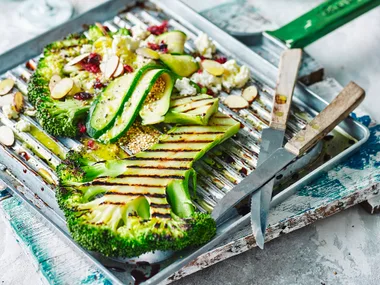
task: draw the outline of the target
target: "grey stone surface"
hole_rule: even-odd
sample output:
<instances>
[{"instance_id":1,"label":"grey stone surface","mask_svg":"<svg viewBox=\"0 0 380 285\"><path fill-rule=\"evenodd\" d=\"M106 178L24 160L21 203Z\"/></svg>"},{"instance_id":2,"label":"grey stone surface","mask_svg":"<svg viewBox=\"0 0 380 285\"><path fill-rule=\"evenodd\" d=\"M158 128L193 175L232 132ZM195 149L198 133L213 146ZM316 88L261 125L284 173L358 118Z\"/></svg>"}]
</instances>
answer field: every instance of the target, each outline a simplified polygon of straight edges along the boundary
<instances>
[{"instance_id":1,"label":"grey stone surface","mask_svg":"<svg viewBox=\"0 0 380 285\"><path fill-rule=\"evenodd\" d=\"M269 243L264 251L255 249L220 263L177 282L175 284L265 284L272 285L304 284L371 285L380 284L380 245L380 219L378 215L371 216L359 207L355 207L295 232L281 237ZM326 68L327 75L334 77L343 85L353 79L367 90L367 96L363 106L380 122L379 106L380 74L380 9L377 8L306 48L306 50ZM0 284L42 284L37 270L29 257L25 255L13 236L9 227L0 219ZM302 14L322 1L318 0L270 0L249 0L256 6L270 19L281 25ZM8 2L0 1L0 32L2 36L0 43L0 53L36 35L21 30L12 20L12 13L22 2ZM77 10L81 12L103 1L99 0L72 0ZM221 0L204 1L185 0L200 9L208 8Z\"/></svg>"}]
</instances>

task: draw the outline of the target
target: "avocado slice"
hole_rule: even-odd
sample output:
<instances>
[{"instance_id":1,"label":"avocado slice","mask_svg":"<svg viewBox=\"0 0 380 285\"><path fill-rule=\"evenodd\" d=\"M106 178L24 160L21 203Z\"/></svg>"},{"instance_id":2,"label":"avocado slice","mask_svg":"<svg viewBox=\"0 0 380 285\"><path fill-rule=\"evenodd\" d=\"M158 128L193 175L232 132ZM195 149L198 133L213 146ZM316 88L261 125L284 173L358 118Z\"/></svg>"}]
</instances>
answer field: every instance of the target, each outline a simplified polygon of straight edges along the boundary
<instances>
[{"instance_id":1,"label":"avocado slice","mask_svg":"<svg viewBox=\"0 0 380 285\"><path fill-rule=\"evenodd\" d=\"M187 37L187 36L184 32L177 30L172 30L174 31L167 32L160 35L156 38L156 43L159 44L163 42L167 44L168 52L170 53L183 54L184 52L184 47Z\"/></svg>"},{"instance_id":2,"label":"avocado slice","mask_svg":"<svg viewBox=\"0 0 380 285\"><path fill-rule=\"evenodd\" d=\"M199 69L199 64L195 61L193 57L189 55L178 55L164 54L160 54L160 60L169 68L175 73L180 76L185 77L187 77L191 75Z\"/></svg>"},{"instance_id":3,"label":"avocado slice","mask_svg":"<svg viewBox=\"0 0 380 285\"><path fill-rule=\"evenodd\" d=\"M190 124L203 125L207 125L211 116L218 111L218 103L219 99L205 94L200 94L195 96L182 96L172 97L170 104L170 108L168 112L165 116L164 122L169 123L173 123L186 125Z\"/></svg>"}]
</instances>

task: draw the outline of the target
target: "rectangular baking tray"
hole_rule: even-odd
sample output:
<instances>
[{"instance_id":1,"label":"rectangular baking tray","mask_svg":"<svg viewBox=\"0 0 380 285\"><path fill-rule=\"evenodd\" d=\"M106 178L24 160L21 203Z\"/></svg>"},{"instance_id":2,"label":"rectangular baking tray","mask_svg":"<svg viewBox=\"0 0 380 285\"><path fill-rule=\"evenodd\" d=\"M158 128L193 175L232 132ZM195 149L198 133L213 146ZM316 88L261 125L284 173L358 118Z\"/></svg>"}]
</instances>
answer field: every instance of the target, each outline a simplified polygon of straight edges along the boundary
<instances>
[{"instance_id":1,"label":"rectangular baking tray","mask_svg":"<svg viewBox=\"0 0 380 285\"><path fill-rule=\"evenodd\" d=\"M196 190L201 193L195 201L201 210L208 209L219 199L224 192L229 190L254 168L259 148L261 128L266 127L270 110L271 98L277 75L277 70L274 66L247 47L218 28L182 3L168 0L153 1L138 5L133 1L116 0L107 2L64 24L0 56L0 75L15 78L19 90L25 94L27 89L24 81L31 74L24 66L32 57L37 61L42 48L47 44L74 32L81 32L84 25L101 22L111 28L145 22L156 24L167 17L171 28L184 30L192 40L202 30L215 40L218 50L224 55L248 66L252 73L252 83L258 87L261 100L250 109L235 113L221 104L221 110L239 120L244 126L236 138L230 139L217 149L212 151L201 161L194 166L198 172L205 171L208 175L200 175L201 188ZM149 267L145 262L143 266L127 264L145 260L156 262L155 258L163 258L163 254L147 255L140 259L124 260L112 260L93 253L89 253L75 244L67 232L63 215L55 201L52 186L39 175L43 168L54 181L55 176L49 165L59 163L59 158L27 134L19 133L20 138L12 148L6 148L0 145L0 161L8 170L0 172L0 177L8 184L9 189L45 218L68 242L72 243L73 249L88 257L90 261L96 264L113 283L134 283L131 273L137 267L144 272L150 271ZM279 180L276 194L273 199L272 205L280 203L323 172L330 169L359 148L367 139L369 135L367 128L350 118L346 118L331 134L333 139L314 149L315 154L306 158L309 169L296 179L293 174L299 168L287 169L283 179ZM248 220L247 215L230 220L219 228L217 235L209 244L197 250L192 249L176 253L165 260L158 262L160 269L158 273L146 282L153 283L163 280L180 268L194 257L216 246L230 230L247 224ZM306 121L314 116L328 104L300 83L295 88L292 115L287 134L288 138L304 126ZM59 139L56 143L64 151L77 145L77 141L69 139ZM26 142L34 147L34 151L38 150L43 160L22 145ZM14 122L5 118L0 112L1 122L13 127ZM228 163L220 159L218 153L229 154ZM215 161L222 170L216 170L210 160ZM190 51L194 49L191 42L185 47ZM39 128L38 124L32 119L24 117ZM30 159L25 161L25 154L20 152L25 152ZM330 150L327 160L325 150ZM151 7L156 4L158 9ZM228 94L222 93L222 98Z\"/></svg>"}]
</instances>

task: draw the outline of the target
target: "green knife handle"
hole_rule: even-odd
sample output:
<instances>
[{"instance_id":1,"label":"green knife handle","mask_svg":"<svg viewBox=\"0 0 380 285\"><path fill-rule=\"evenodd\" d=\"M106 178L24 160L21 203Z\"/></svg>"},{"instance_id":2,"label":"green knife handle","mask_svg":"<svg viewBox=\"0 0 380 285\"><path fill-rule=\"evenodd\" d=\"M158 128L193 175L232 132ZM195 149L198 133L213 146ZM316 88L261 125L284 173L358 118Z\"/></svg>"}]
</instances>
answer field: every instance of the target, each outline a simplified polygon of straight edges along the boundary
<instances>
[{"instance_id":1,"label":"green knife handle","mask_svg":"<svg viewBox=\"0 0 380 285\"><path fill-rule=\"evenodd\" d=\"M332 31L377 6L380 5L380 0L328 0L318 6L305 14L282 27L274 31L272 31L266 33L279 39L285 43L288 48L302 48L315 41Z\"/></svg>"}]
</instances>

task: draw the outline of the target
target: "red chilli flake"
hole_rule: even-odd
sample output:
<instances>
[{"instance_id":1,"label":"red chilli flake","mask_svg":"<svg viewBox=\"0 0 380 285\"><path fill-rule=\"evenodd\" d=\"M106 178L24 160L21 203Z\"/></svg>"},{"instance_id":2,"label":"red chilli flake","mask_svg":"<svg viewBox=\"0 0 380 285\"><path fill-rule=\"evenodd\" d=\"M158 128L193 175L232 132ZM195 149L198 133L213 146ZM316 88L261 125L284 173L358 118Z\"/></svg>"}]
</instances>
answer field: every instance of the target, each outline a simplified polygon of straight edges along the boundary
<instances>
[{"instance_id":1,"label":"red chilli flake","mask_svg":"<svg viewBox=\"0 0 380 285\"><path fill-rule=\"evenodd\" d=\"M221 64L223 64L227 62L227 58L223 56L219 57L216 57L215 60L216 61Z\"/></svg>"},{"instance_id":2,"label":"red chilli flake","mask_svg":"<svg viewBox=\"0 0 380 285\"><path fill-rule=\"evenodd\" d=\"M105 85L98 80L97 79L93 85L94 88L96 89L100 89L104 87L104 86Z\"/></svg>"},{"instance_id":3,"label":"red chilli flake","mask_svg":"<svg viewBox=\"0 0 380 285\"><path fill-rule=\"evenodd\" d=\"M207 90L206 94L209 95L213 96L214 94L214 93L211 89L207 88Z\"/></svg>"},{"instance_id":4,"label":"red chilli flake","mask_svg":"<svg viewBox=\"0 0 380 285\"><path fill-rule=\"evenodd\" d=\"M132 73L134 71L133 67L129 66L131 65L126 64L123 66L125 71L129 73Z\"/></svg>"},{"instance_id":5,"label":"red chilli flake","mask_svg":"<svg viewBox=\"0 0 380 285\"><path fill-rule=\"evenodd\" d=\"M86 127L83 123L79 122L81 123L78 123L78 128L80 133L82 134L86 133Z\"/></svg>"},{"instance_id":6,"label":"red chilli flake","mask_svg":"<svg viewBox=\"0 0 380 285\"><path fill-rule=\"evenodd\" d=\"M153 50L157 50L161 48L160 47L158 44L148 42L147 44L149 48Z\"/></svg>"},{"instance_id":7,"label":"red chilli flake","mask_svg":"<svg viewBox=\"0 0 380 285\"><path fill-rule=\"evenodd\" d=\"M196 72L200 74L204 71L201 69L200 69Z\"/></svg>"},{"instance_id":8,"label":"red chilli flake","mask_svg":"<svg viewBox=\"0 0 380 285\"><path fill-rule=\"evenodd\" d=\"M148 27L147 30L153 34L154 35L159 35L167 31L168 20L167 22L166 20L162 22L161 25L157 25Z\"/></svg>"},{"instance_id":9,"label":"red chilli flake","mask_svg":"<svg viewBox=\"0 0 380 285\"><path fill-rule=\"evenodd\" d=\"M97 146L94 140L88 140L87 143L87 147L93 150L94 150L98 147Z\"/></svg>"}]
</instances>

